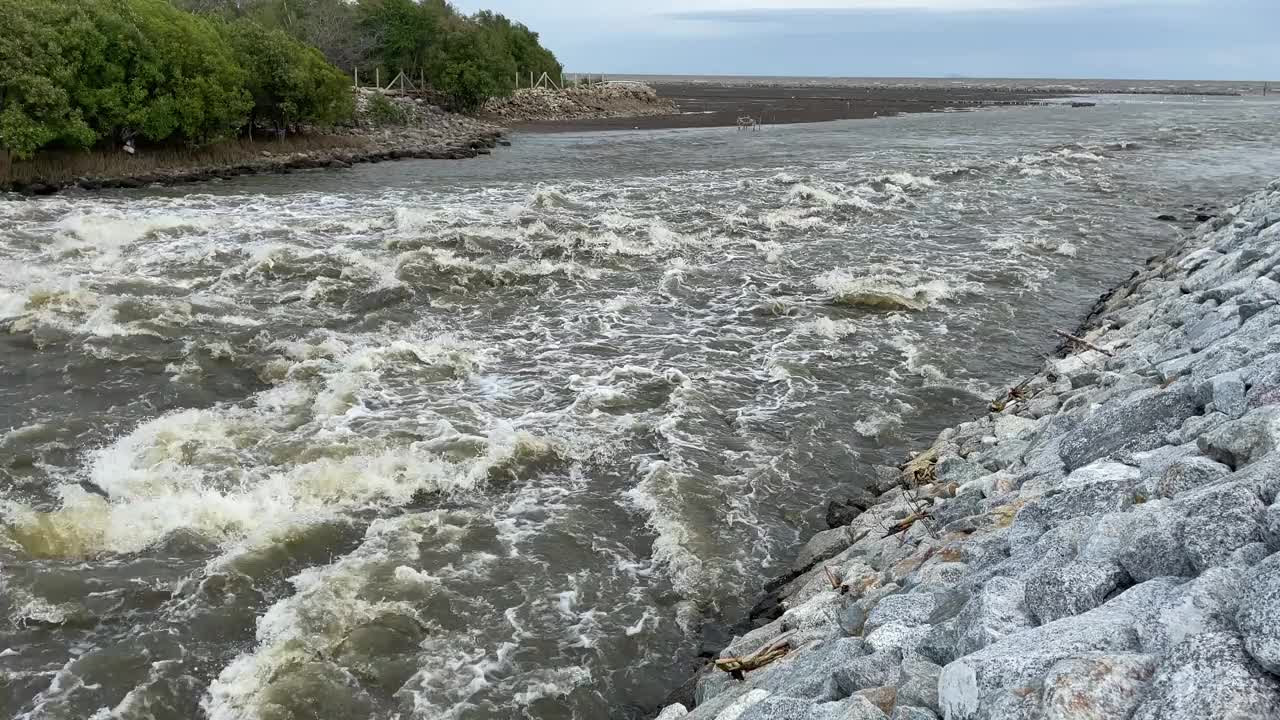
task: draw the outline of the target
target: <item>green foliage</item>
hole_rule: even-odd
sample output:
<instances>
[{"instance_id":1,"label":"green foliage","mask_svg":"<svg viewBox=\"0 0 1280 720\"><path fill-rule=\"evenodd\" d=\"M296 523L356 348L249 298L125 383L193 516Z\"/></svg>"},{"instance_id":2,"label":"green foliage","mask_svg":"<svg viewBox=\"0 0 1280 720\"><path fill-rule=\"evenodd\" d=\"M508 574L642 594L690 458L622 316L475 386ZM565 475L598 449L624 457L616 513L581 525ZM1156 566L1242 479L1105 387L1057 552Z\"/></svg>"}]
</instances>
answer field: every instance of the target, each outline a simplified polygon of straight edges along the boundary
<instances>
[{"instance_id":1,"label":"green foliage","mask_svg":"<svg viewBox=\"0 0 1280 720\"><path fill-rule=\"evenodd\" d=\"M558 80L563 70L553 53L541 45L537 34L521 23L513 22L501 14L496 14L489 11L481 11L474 16L474 21L480 26L495 34L510 55L517 69L524 75L532 72L536 78L545 73Z\"/></svg>"},{"instance_id":2,"label":"green foliage","mask_svg":"<svg viewBox=\"0 0 1280 720\"><path fill-rule=\"evenodd\" d=\"M501 36L487 28L467 21L458 21L440 37L427 71L431 85L446 96L454 107L464 110L476 110L490 97L510 94L514 86L514 76L517 71L515 63L503 44Z\"/></svg>"},{"instance_id":3,"label":"green foliage","mask_svg":"<svg viewBox=\"0 0 1280 720\"><path fill-rule=\"evenodd\" d=\"M136 133L147 140L181 139L194 144L232 135L241 125L249 104L244 88L245 75L235 56L207 20L179 11L166 0L70 0L87 8L95 32L87 34L71 86L72 99L100 138L124 139Z\"/></svg>"},{"instance_id":4,"label":"green foliage","mask_svg":"<svg viewBox=\"0 0 1280 720\"><path fill-rule=\"evenodd\" d=\"M370 98L366 113L367 117L378 125L403 125L408 123L412 117L408 109L394 103L381 94L375 94Z\"/></svg>"},{"instance_id":5,"label":"green foliage","mask_svg":"<svg viewBox=\"0 0 1280 720\"><path fill-rule=\"evenodd\" d=\"M34 2L27 0L0 0L0 66L6 69L0 76L0 149L8 151L18 158L28 157L41 147L55 142L83 148L94 141L95 135L78 109L73 106L68 88L74 75L74 60L79 52L79 40L91 29L81 7L72 3Z\"/></svg>"},{"instance_id":6,"label":"green foliage","mask_svg":"<svg viewBox=\"0 0 1280 720\"><path fill-rule=\"evenodd\" d=\"M244 74L234 57L206 21L175 9L167 0L0 0L0 65L19 70L0 75L0 147L21 159L48 145L84 148L104 139L127 139L137 135L150 140L180 139L198 143L231 134L240 126L249 103L243 88Z\"/></svg>"},{"instance_id":7,"label":"green foliage","mask_svg":"<svg viewBox=\"0 0 1280 720\"><path fill-rule=\"evenodd\" d=\"M476 109L490 97L510 94L516 73L559 76L562 67L528 27L487 11L471 17L461 16L443 0L25 0L0 0L0 150L21 160L44 148L84 148L138 138L154 142L179 142L194 145L229 136L263 119L281 129L302 124L327 125L347 119L353 112L347 70L370 61L383 69L387 79L404 70L411 78L423 73L456 109Z\"/></svg>"},{"instance_id":8,"label":"green foliage","mask_svg":"<svg viewBox=\"0 0 1280 720\"><path fill-rule=\"evenodd\" d=\"M222 25L221 29L246 71L246 85L253 102L251 124L257 119L269 119L280 129L301 124L328 125L352 117L353 101L346 75L331 65L313 48L307 47L280 30L270 29L250 20L240 20Z\"/></svg>"},{"instance_id":9,"label":"green foliage","mask_svg":"<svg viewBox=\"0 0 1280 720\"><path fill-rule=\"evenodd\" d=\"M512 22L502 15L484 11L471 18L461 16L442 0L358 0L359 27L370 37L368 58L387 71L387 78L402 70L414 75L423 71L435 89L444 94L456 109L475 110L489 97L509 95L514 88L516 73L559 76L562 68L553 54L539 43L538 36L522 24Z\"/></svg>"}]
</instances>

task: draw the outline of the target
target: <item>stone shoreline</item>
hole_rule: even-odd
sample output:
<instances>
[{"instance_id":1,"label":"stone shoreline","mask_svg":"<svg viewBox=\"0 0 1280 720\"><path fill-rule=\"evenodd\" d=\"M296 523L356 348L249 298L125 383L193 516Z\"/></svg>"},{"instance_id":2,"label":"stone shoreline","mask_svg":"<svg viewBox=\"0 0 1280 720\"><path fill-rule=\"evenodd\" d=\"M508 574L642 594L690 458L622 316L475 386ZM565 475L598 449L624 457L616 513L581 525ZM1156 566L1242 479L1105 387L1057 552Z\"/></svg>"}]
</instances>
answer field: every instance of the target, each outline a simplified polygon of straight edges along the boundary
<instances>
[{"instance_id":1,"label":"stone shoreline","mask_svg":"<svg viewBox=\"0 0 1280 720\"><path fill-rule=\"evenodd\" d=\"M425 142L410 132L391 142L376 142L376 149L338 148L287 153L272 153L238 163L159 171L118 177L84 177L65 182L52 182L41 180L0 184L0 193L9 192L30 196L47 195L70 189L96 190L118 188L138 188L153 185L174 185L258 174L281 174L303 170L325 168L348 168L355 164L408 159L464 159L490 153L491 149L501 144L509 145L502 130L496 127L465 133L446 142Z\"/></svg>"},{"instance_id":2,"label":"stone shoreline","mask_svg":"<svg viewBox=\"0 0 1280 720\"><path fill-rule=\"evenodd\" d=\"M865 488L831 504L831 529L817 534L801 549L792 570L753 611L754 628L733 639L719 657L740 657L785 643L787 654L738 680L708 665L697 678L692 709L672 703L657 716L662 720L1055 720L1067 718L1157 720L1280 717L1280 319L1280 185L1279 180L1191 232L1102 299L1077 334L1085 339L993 405L988 416L943 431L932 446L899 468L872 467Z\"/></svg>"},{"instance_id":3,"label":"stone shoreline","mask_svg":"<svg viewBox=\"0 0 1280 720\"><path fill-rule=\"evenodd\" d=\"M245 175L289 173L300 170L349 167L355 164L407 159L465 159L487 154L497 145L510 145L505 125L552 119L613 118L621 116L647 116L675 113L674 104L646 86L608 84L560 90L524 90L507 99L489 102L480 118L445 111L426 96L385 96L393 114L399 115L402 121L386 125L374 118L373 99L379 93L368 89L355 89L356 117L354 126L318 133L334 147L296 151L278 151L270 141L261 142L258 153L218 163L191 166L178 161L175 166L107 177L82 176L59 181L45 177L0 184L0 193L10 192L22 195L47 195L71 188L90 190L184 184Z\"/></svg>"}]
</instances>

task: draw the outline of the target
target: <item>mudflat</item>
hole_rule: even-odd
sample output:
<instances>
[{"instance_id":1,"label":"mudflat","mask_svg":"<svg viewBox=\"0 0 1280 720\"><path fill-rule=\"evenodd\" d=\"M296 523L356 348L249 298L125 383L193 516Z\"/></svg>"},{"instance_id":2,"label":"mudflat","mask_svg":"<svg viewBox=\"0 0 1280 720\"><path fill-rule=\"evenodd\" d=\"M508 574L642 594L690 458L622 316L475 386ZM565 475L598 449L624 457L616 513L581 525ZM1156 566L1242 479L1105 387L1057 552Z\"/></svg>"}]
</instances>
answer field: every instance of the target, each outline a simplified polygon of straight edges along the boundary
<instances>
[{"instance_id":1,"label":"mudflat","mask_svg":"<svg viewBox=\"0 0 1280 720\"><path fill-rule=\"evenodd\" d=\"M908 113L933 112L989 106L1035 104L1056 96L1048 92L990 87L888 87L752 85L737 85L690 82L651 83L661 97L673 100L679 109L676 114L650 116L529 122L513 125L514 130L538 132L559 132L593 130L649 129L735 126L742 117L764 125L870 118Z\"/></svg>"}]
</instances>

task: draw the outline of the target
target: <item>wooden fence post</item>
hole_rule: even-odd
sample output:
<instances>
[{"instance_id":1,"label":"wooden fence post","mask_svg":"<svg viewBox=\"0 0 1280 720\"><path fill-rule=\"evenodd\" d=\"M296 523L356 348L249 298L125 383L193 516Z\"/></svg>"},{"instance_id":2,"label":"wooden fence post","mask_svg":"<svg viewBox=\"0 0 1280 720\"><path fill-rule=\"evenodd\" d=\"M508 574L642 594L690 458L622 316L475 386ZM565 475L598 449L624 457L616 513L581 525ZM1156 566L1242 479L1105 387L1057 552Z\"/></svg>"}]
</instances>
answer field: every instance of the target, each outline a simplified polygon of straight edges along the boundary
<instances>
[{"instance_id":1,"label":"wooden fence post","mask_svg":"<svg viewBox=\"0 0 1280 720\"><path fill-rule=\"evenodd\" d=\"M375 86L381 91L380 78L380 68L376 66L375 71Z\"/></svg>"}]
</instances>

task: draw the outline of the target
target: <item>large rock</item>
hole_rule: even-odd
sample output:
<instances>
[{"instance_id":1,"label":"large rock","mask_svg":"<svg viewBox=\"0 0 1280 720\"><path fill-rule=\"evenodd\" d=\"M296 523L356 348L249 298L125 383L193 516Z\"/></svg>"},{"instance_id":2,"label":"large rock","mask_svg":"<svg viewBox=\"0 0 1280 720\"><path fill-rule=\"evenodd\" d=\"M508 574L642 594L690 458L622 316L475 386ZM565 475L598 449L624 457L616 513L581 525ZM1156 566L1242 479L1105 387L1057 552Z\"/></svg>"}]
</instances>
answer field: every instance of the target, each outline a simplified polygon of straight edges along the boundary
<instances>
[{"instance_id":1,"label":"large rock","mask_svg":"<svg viewBox=\"0 0 1280 720\"><path fill-rule=\"evenodd\" d=\"M907 626L927 625L936 605L934 594L928 593L894 594L883 598L870 612L865 623L865 632L869 633L882 626L892 623L896 623Z\"/></svg>"},{"instance_id":2,"label":"large rock","mask_svg":"<svg viewBox=\"0 0 1280 720\"><path fill-rule=\"evenodd\" d=\"M1231 567L1218 567L1206 571L1198 577L1175 587L1164 597L1154 598L1145 609L1145 620L1134 626L1140 641L1141 652L1159 655L1167 654L1171 648L1196 634L1234 630L1243 577L1243 569ZM1169 578L1161 581L1170 581L1175 579Z\"/></svg>"},{"instance_id":3,"label":"large rock","mask_svg":"<svg viewBox=\"0 0 1280 720\"><path fill-rule=\"evenodd\" d=\"M865 652L865 646L859 638L836 638L805 648L799 649L760 669L747 674L745 682L730 681L722 685L717 693L704 692L699 699L700 704L725 692L734 698L749 690L760 690L772 695L806 699L813 702L839 699L845 696L837 680L837 675L845 668L859 660ZM725 673L717 672L717 676L730 677Z\"/></svg>"},{"instance_id":4,"label":"large rock","mask_svg":"<svg viewBox=\"0 0 1280 720\"><path fill-rule=\"evenodd\" d=\"M819 562L832 558L850 546L853 541L849 527L839 527L817 533L802 547L792 565L792 571L797 572L804 572Z\"/></svg>"},{"instance_id":5,"label":"large rock","mask_svg":"<svg viewBox=\"0 0 1280 720\"><path fill-rule=\"evenodd\" d=\"M1183 547L1183 525L1185 520L1179 511L1168 503L1147 503L1142 513L1132 513L1133 518L1141 521L1134 528L1127 545L1121 549L1117 560L1134 582L1142 582L1162 576L1185 576L1193 574L1193 566Z\"/></svg>"},{"instance_id":6,"label":"large rock","mask_svg":"<svg viewBox=\"0 0 1280 720\"><path fill-rule=\"evenodd\" d=\"M1183 543L1187 557L1198 571L1226 562L1236 550L1262 539L1262 519L1266 508L1256 494L1249 488L1239 483L1230 483L1208 487L1179 498L1177 502L1183 509L1186 517L1182 525Z\"/></svg>"},{"instance_id":7,"label":"large rock","mask_svg":"<svg viewBox=\"0 0 1280 720\"><path fill-rule=\"evenodd\" d=\"M1147 450L1163 445L1165 434L1180 427L1185 419L1198 412L1197 394L1190 382L1180 381L1166 388L1153 388L1135 393L1127 398L1111 402L1084 420L1064 438L1060 447L1060 454L1068 470L1074 470L1098 459Z\"/></svg>"},{"instance_id":8,"label":"large rock","mask_svg":"<svg viewBox=\"0 0 1280 720\"><path fill-rule=\"evenodd\" d=\"M1128 508L1134 504L1141 481L1138 469L1117 463L1099 463L1075 470L1061 485L1026 503L1017 513L1011 533L1018 537L1033 541L1041 532L1073 518L1098 515Z\"/></svg>"},{"instance_id":9,"label":"large rock","mask_svg":"<svg viewBox=\"0 0 1280 720\"><path fill-rule=\"evenodd\" d=\"M1242 640L1230 632L1195 634L1172 649L1157 668L1148 696L1133 715L1133 720L1203 720L1209 718L1280 718L1280 682L1260 668L1246 652Z\"/></svg>"},{"instance_id":10,"label":"large rock","mask_svg":"<svg viewBox=\"0 0 1280 720\"><path fill-rule=\"evenodd\" d=\"M815 706L815 701L794 697L775 695L761 699L745 708L741 713L730 714L724 711L715 717L719 720L809 720Z\"/></svg>"},{"instance_id":11,"label":"large rock","mask_svg":"<svg viewBox=\"0 0 1280 720\"><path fill-rule=\"evenodd\" d=\"M844 694L851 694L859 690L889 685L897 678L903 653L895 649L889 649L856 658L837 669L834 676L838 687Z\"/></svg>"},{"instance_id":12,"label":"large rock","mask_svg":"<svg viewBox=\"0 0 1280 720\"><path fill-rule=\"evenodd\" d=\"M1008 636L1034 626L1035 622L1025 603L1025 587L1022 581L1007 577L994 577L987 581L982 587L968 602L956 617L956 652L960 655L966 655L981 649Z\"/></svg>"},{"instance_id":13,"label":"large rock","mask_svg":"<svg viewBox=\"0 0 1280 720\"><path fill-rule=\"evenodd\" d=\"M1273 502L1264 513L1262 529L1263 537L1267 547L1271 552L1280 551L1280 502Z\"/></svg>"},{"instance_id":14,"label":"large rock","mask_svg":"<svg viewBox=\"0 0 1280 720\"><path fill-rule=\"evenodd\" d=\"M1215 411L1220 412L1231 418L1240 418L1246 411L1246 387L1238 372L1231 372L1218 375L1210 379L1208 393Z\"/></svg>"},{"instance_id":15,"label":"large rock","mask_svg":"<svg viewBox=\"0 0 1280 720\"><path fill-rule=\"evenodd\" d=\"M1026 592L1026 605L1041 624L1086 612L1102 604L1111 596L1128 585L1130 576L1118 565L1113 563L1072 562L1067 564L1033 571L1024 577Z\"/></svg>"},{"instance_id":16,"label":"large rock","mask_svg":"<svg viewBox=\"0 0 1280 720\"><path fill-rule=\"evenodd\" d=\"M930 629L929 625L908 625L900 623L888 623L865 635L865 641L874 651L895 650L904 653L914 650L925 638L929 633Z\"/></svg>"},{"instance_id":17,"label":"large rock","mask_svg":"<svg viewBox=\"0 0 1280 720\"><path fill-rule=\"evenodd\" d=\"M1197 442L1202 452L1214 459L1236 469L1268 454L1280 444L1280 407L1267 406L1253 410L1237 420L1226 423L1199 438Z\"/></svg>"},{"instance_id":18,"label":"large rock","mask_svg":"<svg viewBox=\"0 0 1280 720\"><path fill-rule=\"evenodd\" d=\"M942 667L915 653L910 653L903 659L895 685L897 689L897 702L903 705L924 707L934 711L938 711L938 680Z\"/></svg>"},{"instance_id":19,"label":"large rock","mask_svg":"<svg viewBox=\"0 0 1280 720\"><path fill-rule=\"evenodd\" d=\"M955 455L948 455L939 459L934 467L934 476L937 481L945 484L954 482L958 485L963 485L981 477L987 473L983 468Z\"/></svg>"},{"instance_id":20,"label":"large rock","mask_svg":"<svg viewBox=\"0 0 1280 720\"><path fill-rule=\"evenodd\" d=\"M664 708L654 720L676 720L688 716L688 711L684 705L679 703L675 703Z\"/></svg>"},{"instance_id":21,"label":"large rock","mask_svg":"<svg viewBox=\"0 0 1280 720\"><path fill-rule=\"evenodd\" d=\"M818 704L814 706L807 720L887 720L884 712L868 699L862 696L855 695L842 701Z\"/></svg>"},{"instance_id":22,"label":"large rock","mask_svg":"<svg viewBox=\"0 0 1280 720\"><path fill-rule=\"evenodd\" d=\"M1167 498L1214 483L1231 473L1231 468L1206 457L1198 456L1178 460L1172 463L1164 473L1157 484L1157 496Z\"/></svg>"},{"instance_id":23,"label":"large rock","mask_svg":"<svg viewBox=\"0 0 1280 720\"><path fill-rule=\"evenodd\" d=\"M992 708L1014 702L1013 708L1024 708L1017 696L1028 688L1040 687L1044 676L1058 662L1090 653L1125 654L1140 651L1141 641L1136 628L1151 623L1154 610L1178 596L1178 582L1162 578L1134 587L1099 608L1009 636L952 662L944 667L939 680L939 702L945 716L951 720L973 720L977 718L1003 717Z\"/></svg>"},{"instance_id":24,"label":"large rock","mask_svg":"<svg viewBox=\"0 0 1280 720\"><path fill-rule=\"evenodd\" d=\"M1280 554L1274 554L1248 573L1237 613L1237 623L1249 653L1263 668L1274 674L1280 674Z\"/></svg>"},{"instance_id":25,"label":"large rock","mask_svg":"<svg viewBox=\"0 0 1280 720\"><path fill-rule=\"evenodd\" d=\"M1060 661L1050 668L1043 681L1042 709L1044 720L1126 720L1146 695L1149 683L1159 660L1153 655L1090 653Z\"/></svg>"},{"instance_id":26,"label":"large rock","mask_svg":"<svg viewBox=\"0 0 1280 720\"><path fill-rule=\"evenodd\" d=\"M889 716L889 720L938 720L937 714L925 708L900 704L894 707L893 713Z\"/></svg>"},{"instance_id":27,"label":"large rock","mask_svg":"<svg viewBox=\"0 0 1280 720\"><path fill-rule=\"evenodd\" d=\"M870 491L863 489L853 489L845 492L844 496L839 499L828 502L825 515L825 520L829 528L833 529L842 527L850 524L860 515L875 504L876 500L874 495Z\"/></svg>"}]
</instances>

